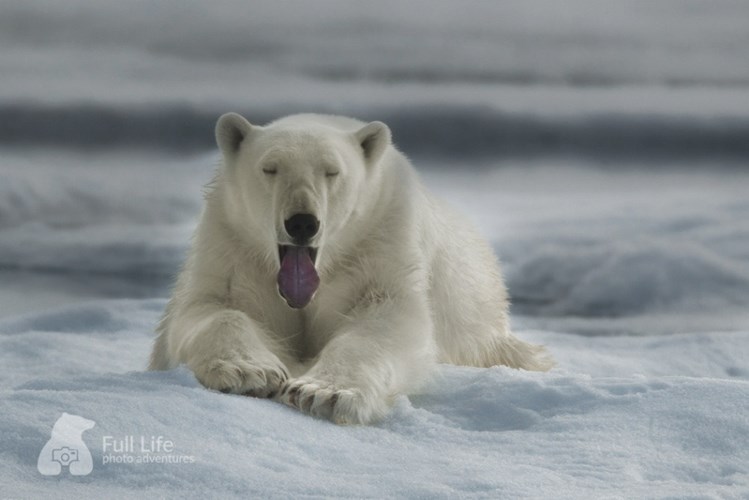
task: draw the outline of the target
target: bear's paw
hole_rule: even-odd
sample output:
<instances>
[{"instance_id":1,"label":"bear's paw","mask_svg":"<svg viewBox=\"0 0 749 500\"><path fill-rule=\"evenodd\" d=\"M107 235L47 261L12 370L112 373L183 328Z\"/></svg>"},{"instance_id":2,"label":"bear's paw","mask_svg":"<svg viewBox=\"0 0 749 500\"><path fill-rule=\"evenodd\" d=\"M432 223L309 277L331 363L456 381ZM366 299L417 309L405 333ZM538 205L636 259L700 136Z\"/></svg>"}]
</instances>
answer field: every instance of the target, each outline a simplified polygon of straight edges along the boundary
<instances>
[{"instance_id":1,"label":"bear's paw","mask_svg":"<svg viewBox=\"0 0 749 500\"><path fill-rule=\"evenodd\" d=\"M227 393L241 394L264 398L274 396L289 378L287 370L279 360L260 360L239 356L228 358L220 358L209 360L195 367L194 372L199 382L208 388Z\"/></svg>"},{"instance_id":2,"label":"bear's paw","mask_svg":"<svg viewBox=\"0 0 749 500\"><path fill-rule=\"evenodd\" d=\"M287 405L313 416L330 420L339 425L369 424L383 417L387 410L387 405L384 399L367 393L359 388L344 388L332 383L308 377L303 377L288 381L278 395L277 399Z\"/></svg>"}]
</instances>

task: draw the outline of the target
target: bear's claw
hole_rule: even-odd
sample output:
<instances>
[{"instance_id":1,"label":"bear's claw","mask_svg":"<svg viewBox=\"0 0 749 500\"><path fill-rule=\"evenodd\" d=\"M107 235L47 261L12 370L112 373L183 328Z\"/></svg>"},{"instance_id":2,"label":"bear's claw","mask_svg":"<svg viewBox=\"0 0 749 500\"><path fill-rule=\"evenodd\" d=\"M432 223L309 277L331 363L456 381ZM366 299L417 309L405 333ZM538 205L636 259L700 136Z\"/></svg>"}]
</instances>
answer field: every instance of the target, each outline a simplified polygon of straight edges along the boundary
<instances>
[{"instance_id":1,"label":"bear's claw","mask_svg":"<svg viewBox=\"0 0 749 500\"><path fill-rule=\"evenodd\" d=\"M354 389L341 389L329 384L316 380L304 378L288 381L275 399L306 414L330 420L340 425L368 423L381 416L379 405L367 400L360 390Z\"/></svg>"},{"instance_id":2,"label":"bear's claw","mask_svg":"<svg viewBox=\"0 0 749 500\"><path fill-rule=\"evenodd\" d=\"M238 358L234 359L216 359L195 370L196 377L206 387L226 393L232 393L264 398L269 397L272 393L277 392L288 379L288 373L284 367L270 363L263 363Z\"/></svg>"}]
</instances>

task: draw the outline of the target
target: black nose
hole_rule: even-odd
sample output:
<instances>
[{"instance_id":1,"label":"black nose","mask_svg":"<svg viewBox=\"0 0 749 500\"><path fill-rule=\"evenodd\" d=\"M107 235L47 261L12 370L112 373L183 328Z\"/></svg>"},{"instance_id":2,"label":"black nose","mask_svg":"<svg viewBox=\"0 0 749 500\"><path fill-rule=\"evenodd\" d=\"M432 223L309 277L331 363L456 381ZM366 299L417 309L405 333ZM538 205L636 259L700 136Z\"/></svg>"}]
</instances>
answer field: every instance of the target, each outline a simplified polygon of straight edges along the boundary
<instances>
[{"instance_id":1,"label":"black nose","mask_svg":"<svg viewBox=\"0 0 749 500\"><path fill-rule=\"evenodd\" d=\"M294 215L285 221L284 224L286 231L293 239L295 244L300 245L304 245L318 232L319 226L319 221L314 215L310 214L301 213Z\"/></svg>"}]
</instances>

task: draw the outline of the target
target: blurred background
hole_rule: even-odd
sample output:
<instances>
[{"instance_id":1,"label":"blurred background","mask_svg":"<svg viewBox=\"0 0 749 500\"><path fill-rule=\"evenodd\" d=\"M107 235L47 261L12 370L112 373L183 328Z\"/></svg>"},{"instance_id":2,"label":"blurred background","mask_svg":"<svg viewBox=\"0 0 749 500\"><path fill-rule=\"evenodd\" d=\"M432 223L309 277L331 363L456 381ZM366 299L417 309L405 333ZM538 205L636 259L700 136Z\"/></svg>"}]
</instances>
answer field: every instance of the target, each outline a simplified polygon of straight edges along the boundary
<instances>
[{"instance_id":1,"label":"blurred background","mask_svg":"<svg viewBox=\"0 0 749 500\"><path fill-rule=\"evenodd\" d=\"M493 244L503 262L513 301L515 327L554 329L590 335L746 330L749 318L749 3L738 1L546 1L310 2L49 0L5 0L0 3L0 317L31 313L80 301L167 297L201 208L203 190L218 162L212 127L221 113L236 110L258 125L292 112L327 112L389 123L397 146L411 158L427 184L473 219Z\"/></svg>"}]
</instances>

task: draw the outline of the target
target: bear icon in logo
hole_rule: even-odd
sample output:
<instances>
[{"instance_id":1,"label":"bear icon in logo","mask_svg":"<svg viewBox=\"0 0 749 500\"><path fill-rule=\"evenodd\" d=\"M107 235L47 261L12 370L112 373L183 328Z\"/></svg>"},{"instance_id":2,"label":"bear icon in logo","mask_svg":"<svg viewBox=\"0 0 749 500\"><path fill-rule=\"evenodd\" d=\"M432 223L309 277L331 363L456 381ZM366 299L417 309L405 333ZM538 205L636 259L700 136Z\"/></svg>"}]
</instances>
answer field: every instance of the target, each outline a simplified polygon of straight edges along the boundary
<instances>
[{"instance_id":1,"label":"bear icon in logo","mask_svg":"<svg viewBox=\"0 0 749 500\"><path fill-rule=\"evenodd\" d=\"M82 438L82 433L94 427L96 422L77 415L63 413L54 425L50 438L39 454L37 465L39 472L44 475L59 475L64 467L68 467L70 474L78 476L87 475L93 470L93 460L88 448Z\"/></svg>"}]
</instances>

